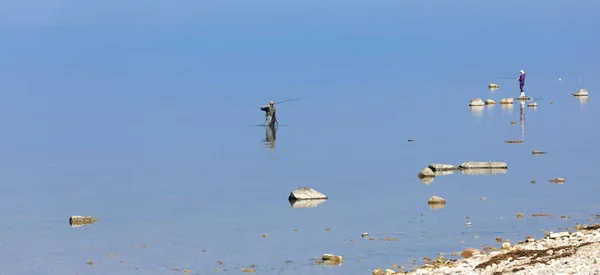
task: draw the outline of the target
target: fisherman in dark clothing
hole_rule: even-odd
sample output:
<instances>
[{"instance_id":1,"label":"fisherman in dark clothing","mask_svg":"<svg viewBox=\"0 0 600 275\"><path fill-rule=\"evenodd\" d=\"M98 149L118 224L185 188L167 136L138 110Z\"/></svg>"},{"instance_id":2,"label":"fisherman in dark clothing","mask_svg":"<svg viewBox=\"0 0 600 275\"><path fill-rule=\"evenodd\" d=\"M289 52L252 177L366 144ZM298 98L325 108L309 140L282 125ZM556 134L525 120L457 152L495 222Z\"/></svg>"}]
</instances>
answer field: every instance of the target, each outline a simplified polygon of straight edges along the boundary
<instances>
[{"instance_id":1,"label":"fisherman in dark clothing","mask_svg":"<svg viewBox=\"0 0 600 275\"><path fill-rule=\"evenodd\" d=\"M265 125L273 126L277 121L276 116L276 110L274 106L274 102L270 100L269 105L270 106L262 106L259 108L263 111L265 111L265 117L266 117L264 126Z\"/></svg>"},{"instance_id":2,"label":"fisherman in dark clothing","mask_svg":"<svg viewBox=\"0 0 600 275\"><path fill-rule=\"evenodd\" d=\"M519 78L516 79L520 82L520 97L525 97L524 91L523 88L525 84L525 80L526 76L523 70L522 71L521 69Z\"/></svg>"}]
</instances>

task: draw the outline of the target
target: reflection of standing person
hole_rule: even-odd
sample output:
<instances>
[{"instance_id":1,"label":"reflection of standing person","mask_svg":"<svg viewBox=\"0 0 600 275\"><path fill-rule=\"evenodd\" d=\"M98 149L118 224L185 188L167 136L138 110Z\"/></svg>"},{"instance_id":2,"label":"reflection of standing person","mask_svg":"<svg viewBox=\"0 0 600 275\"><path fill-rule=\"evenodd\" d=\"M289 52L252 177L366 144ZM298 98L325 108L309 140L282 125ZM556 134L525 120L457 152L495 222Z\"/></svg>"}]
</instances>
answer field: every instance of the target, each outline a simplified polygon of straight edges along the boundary
<instances>
[{"instance_id":1,"label":"reflection of standing person","mask_svg":"<svg viewBox=\"0 0 600 275\"><path fill-rule=\"evenodd\" d=\"M269 106L262 106L259 108L263 111L265 111L265 125L269 125L273 126L276 121L276 109L274 106L274 101L270 101L269 104Z\"/></svg>"},{"instance_id":2,"label":"reflection of standing person","mask_svg":"<svg viewBox=\"0 0 600 275\"><path fill-rule=\"evenodd\" d=\"M525 80L526 76L523 70L522 71L521 69L519 78L516 79L520 82L520 97L525 97L524 90Z\"/></svg>"},{"instance_id":3,"label":"reflection of standing person","mask_svg":"<svg viewBox=\"0 0 600 275\"><path fill-rule=\"evenodd\" d=\"M271 152L273 152L275 147L276 133L276 131L275 126L269 125L265 125L265 133L266 137L264 141L269 144L269 148Z\"/></svg>"},{"instance_id":4,"label":"reflection of standing person","mask_svg":"<svg viewBox=\"0 0 600 275\"><path fill-rule=\"evenodd\" d=\"M521 139L524 140L525 124L525 101L520 101L520 117L521 135Z\"/></svg>"}]
</instances>

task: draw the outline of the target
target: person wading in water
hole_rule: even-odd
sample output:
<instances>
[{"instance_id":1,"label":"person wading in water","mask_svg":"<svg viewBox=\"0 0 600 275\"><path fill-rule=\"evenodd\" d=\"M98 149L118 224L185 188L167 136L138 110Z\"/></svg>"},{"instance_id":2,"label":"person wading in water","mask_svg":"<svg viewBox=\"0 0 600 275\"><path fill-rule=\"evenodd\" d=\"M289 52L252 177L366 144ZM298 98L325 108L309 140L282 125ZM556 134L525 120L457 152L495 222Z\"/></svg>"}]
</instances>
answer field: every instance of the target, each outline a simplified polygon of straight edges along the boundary
<instances>
[{"instance_id":1,"label":"person wading in water","mask_svg":"<svg viewBox=\"0 0 600 275\"><path fill-rule=\"evenodd\" d=\"M274 101L270 101L269 104L269 106L262 106L259 108L263 111L265 111L265 125L274 126L275 122L277 122L276 115L276 109L274 106Z\"/></svg>"},{"instance_id":2,"label":"person wading in water","mask_svg":"<svg viewBox=\"0 0 600 275\"><path fill-rule=\"evenodd\" d=\"M526 76L524 71L522 70L521 69L519 78L516 79L520 82L520 97L525 97L525 94L523 88L525 84L525 80Z\"/></svg>"}]
</instances>

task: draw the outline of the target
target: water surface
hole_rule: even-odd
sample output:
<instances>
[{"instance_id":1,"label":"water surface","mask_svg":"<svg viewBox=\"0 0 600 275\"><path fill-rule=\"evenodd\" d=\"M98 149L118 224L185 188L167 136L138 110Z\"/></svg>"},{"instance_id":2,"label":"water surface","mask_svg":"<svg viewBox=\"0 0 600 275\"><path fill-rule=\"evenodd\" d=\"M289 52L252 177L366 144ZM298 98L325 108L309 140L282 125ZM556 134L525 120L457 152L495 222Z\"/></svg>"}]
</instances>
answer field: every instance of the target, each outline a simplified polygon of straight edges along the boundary
<instances>
[{"instance_id":1,"label":"water surface","mask_svg":"<svg viewBox=\"0 0 600 275\"><path fill-rule=\"evenodd\" d=\"M501 3L428 1L322 2L283 3L271 1L180 2L140 1L118 2L26 1L0 4L0 52L4 58L0 65L0 111L1 139L0 194L2 274L130 274L136 270L148 274L172 274L174 268L191 270L192 274L213 273L216 269L234 272L254 264L258 274L370 274L375 267L389 268L394 264L410 266L412 260L494 243L498 235L515 243L528 235L542 237L543 231L589 222L598 212L597 161L599 132L594 119L599 116L594 99L600 62L595 35L600 22L592 14L600 5L592 1L505 1ZM454 173L423 184L416 175L431 162L457 164L470 160L504 160L510 165L506 174L470 176ZM519 95L516 80L498 78L517 75L522 68L528 73L527 94L539 98L537 109L495 105L474 111L467 105L475 97L499 99ZM268 149L260 104L299 97L303 99L278 106L279 122L273 150ZM300 186L313 187L331 198L313 209L292 208L287 200L289 192ZM343 266L328 267L312 265L324 252L345 256ZM92 215L99 219L95 224L71 229L67 218L72 215ZM443 209L431 210L426 202L431 195L443 196L448 203ZM569 95L580 88L587 88L592 97L583 103ZM546 182L556 176L568 179L563 186ZM553 213L551 218L531 218L532 213ZM502 87L492 93L486 87L491 81ZM524 144L505 144L508 139L524 139ZM539 156L530 155L533 149L549 152ZM393 243L379 240L385 237L400 238ZM376 240L359 237L368 231Z\"/></svg>"}]
</instances>

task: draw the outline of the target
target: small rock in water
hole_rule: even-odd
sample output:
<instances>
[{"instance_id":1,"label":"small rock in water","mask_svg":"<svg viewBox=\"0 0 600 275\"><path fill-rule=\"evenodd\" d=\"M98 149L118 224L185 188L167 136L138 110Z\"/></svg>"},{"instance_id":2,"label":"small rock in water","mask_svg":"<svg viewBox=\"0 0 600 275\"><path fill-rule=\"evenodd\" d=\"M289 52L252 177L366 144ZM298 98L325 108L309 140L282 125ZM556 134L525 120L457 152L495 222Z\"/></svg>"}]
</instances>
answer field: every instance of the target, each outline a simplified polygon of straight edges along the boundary
<instances>
[{"instance_id":1,"label":"small rock in water","mask_svg":"<svg viewBox=\"0 0 600 275\"><path fill-rule=\"evenodd\" d=\"M515 121L511 121L511 124L517 124L517 122Z\"/></svg>"},{"instance_id":2,"label":"small rock in water","mask_svg":"<svg viewBox=\"0 0 600 275\"><path fill-rule=\"evenodd\" d=\"M565 183L565 179L563 178L556 178L548 181L556 184L563 184Z\"/></svg>"},{"instance_id":3,"label":"small rock in water","mask_svg":"<svg viewBox=\"0 0 600 275\"><path fill-rule=\"evenodd\" d=\"M528 104L528 107L536 107L539 105L537 104L538 103L532 102Z\"/></svg>"},{"instance_id":4,"label":"small rock in water","mask_svg":"<svg viewBox=\"0 0 600 275\"><path fill-rule=\"evenodd\" d=\"M493 100L491 99L486 99L485 104L488 105L493 105L497 103Z\"/></svg>"},{"instance_id":5,"label":"small rock in water","mask_svg":"<svg viewBox=\"0 0 600 275\"><path fill-rule=\"evenodd\" d=\"M493 88L499 88L499 85L498 84L490 83L488 86L488 88L492 89Z\"/></svg>"},{"instance_id":6,"label":"small rock in water","mask_svg":"<svg viewBox=\"0 0 600 275\"><path fill-rule=\"evenodd\" d=\"M520 144L524 143L524 140L508 140L506 141L505 142L505 143L514 144Z\"/></svg>"},{"instance_id":7,"label":"small rock in water","mask_svg":"<svg viewBox=\"0 0 600 275\"><path fill-rule=\"evenodd\" d=\"M459 169L457 168L459 167L449 164L433 163L428 166L433 172L444 171L451 171Z\"/></svg>"},{"instance_id":8,"label":"small rock in water","mask_svg":"<svg viewBox=\"0 0 600 275\"><path fill-rule=\"evenodd\" d=\"M512 98L503 98L502 100L501 98L500 104L512 104L514 103L514 99Z\"/></svg>"},{"instance_id":9,"label":"small rock in water","mask_svg":"<svg viewBox=\"0 0 600 275\"><path fill-rule=\"evenodd\" d=\"M486 199L486 197L481 197L480 200L485 201Z\"/></svg>"},{"instance_id":10,"label":"small rock in water","mask_svg":"<svg viewBox=\"0 0 600 275\"><path fill-rule=\"evenodd\" d=\"M331 254L324 254L322 257L323 264L330 265L341 265L343 262L344 261L342 256L335 255Z\"/></svg>"},{"instance_id":11,"label":"small rock in water","mask_svg":"<svg viewBox=\"0 0 600 275\"><path fill-rule=\"evenodd\" d=\"M409 139L408 142L415 142L415 140Z\"/></svg>"},{"instance_id":12,"label":"small rock in water","mask_svg":"<svg viewBox=\"0 0 600 275\"><path fill-rule=\"evenodd\" d=\"M534 180L533 180L529 183L534 184L537 182Z\"/></svg>"},{"instance_id":13,"label":"small rock in water","mask_svg":"<svg viewBox=\"0 0 600 275\"><path fill-rule=\"evenodd\" d=\"M436 196L433 196L429 198L428 203L429 204L446 204L446 200L440 197Z\"/></svg>"},{"instance_id":14,"label":"small rock in water","mask_svg":"<svg viewBox=\"0 0 600 275\"><path fill-rule=\"evenodd\" d=\"M535 155L543 154L547 154L547 152L536 150L532 150L532 154Z\"/></svg>"},{"instance_id":15,"label":"small rock in water","mask_svg":"<svg viewBox=\"0 0 600 275\"><path fill-rule=\"evenodd\" d=\"M502 237L497 237L496 240L496 242L501 243L502 241Z\"/></svg>"},{"instance_id":16,"label":"small rock in water","mask_svg":"<svg viewBox=\"0 0 600 275\"><path fill-rule=\"evenodd\" d=\"M588 91L585 89L581 89L576 92L571 95L575 96L588 96Z\"/></svg>"},{"instance_id":17,"label":"small rock in water","mask_svg":"<svg viewBox=\"0 0 600 275\"><path fill-rule=\"evenodd\" d=\"M418 175L419 178L434 177L435 175L435 174L431 168L427 167L422 170L421 171Z\"/></svg>"},{"instance_id":18,"label":"small rock in water","mask_svg":"<svg viewBox=\"0 0 600 275\"><path fill-rule=\"evenodd\" d=\"M363 238L369 236L369 233L367 232L362 233L361 235Z\"/></svg>"},{"instance_id":19,"label":"small rock in water","mask_svg":"<svg viewBox=\"0 0 600 275\"><path fill-rule=\"evenodd\" d=\"M473 224L471 222L467 222L466 224L465 222L465 226L470 226Z\"/></svg>"},{"instance_id":20,"label":"small rock in water","mask_svg":"<svg viewBox=\"0 0 600 275\"><path fill-rule=\"evenodd\" d=\"M520 219L525 217L524 214L520 213L518 213L517 217Z\"/></svg>"},{"instance_id":21,"label":"small rock in water","mask_svg":"<svg viewBox=\"0 0 600 275\"><path fill-rule=\"evenodd\" d=\"M73 227L78 227L95 223L97 221L94 217L90 216L79 216L75 215L77 216L71 216L69 219L69 224Z\"/></svg>"},{"instance_id":22,"label":"small rock in water","mask_svg":"<svg viewBox=\"0 0 600 275\"><path fill-rule=\"evenodd\" d=\"M263 236L262 234L263 238L268 238L268 234L263 234Z\"/></svg>"},{"instance_id":23,"label":"small rock in water","mask_svg":"<svg viewBox=\"0 0 600 275\"><path fill-rule=\"evenodd\" d=\"M288 199L291 201L294 200L303 200L322 199L328 199L328 197L322 193L319 192L311 188L305 187L301 187L291 192Z\"/></svg>"},{"instance_id":24,"label":"small rock in water","mask_svg":"<svg viewBox=\"0 0 600 275\"><path fill-rule=\"evenodd\" d=\"M372 274L375 275L384 275L384 273L382 269L380 268L378 268L374 270Z\"/></svg>"},{"instance_id":25,"label":"small rock in water","mask_svg":"<svg viewBox=\"0 0 600 275\"><path fill-rule=\"evenodd\" d=\"M485 104L481 98L477 98L470 100L469 106L484 106Z\"/></svg>"}]
</instances>

